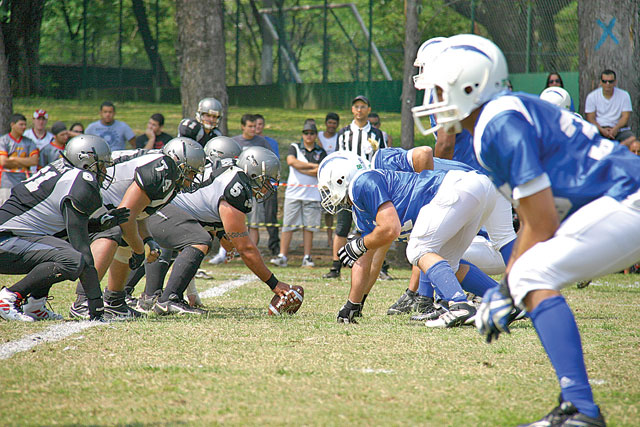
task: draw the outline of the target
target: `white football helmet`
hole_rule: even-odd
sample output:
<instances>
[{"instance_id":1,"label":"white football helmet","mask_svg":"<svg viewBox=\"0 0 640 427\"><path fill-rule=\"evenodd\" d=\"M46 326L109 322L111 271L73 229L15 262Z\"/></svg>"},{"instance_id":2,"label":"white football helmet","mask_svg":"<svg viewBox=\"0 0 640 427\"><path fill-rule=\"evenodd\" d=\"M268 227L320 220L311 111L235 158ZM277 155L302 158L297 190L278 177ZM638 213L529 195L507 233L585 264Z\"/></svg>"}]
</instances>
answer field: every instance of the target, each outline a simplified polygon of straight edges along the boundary
<instances>
[{"instance_id":1,"label":"white football helmet","mask_svg":"<svg viewBox=\"0 0 640 427\"><path fill-rule=\"evenodd\" d=\"M569 93L564 89L560 87L548 87L540 94L540 98L546 101L565 109L569 110L571 105L571 99Z\"/></svg>"},{"instance_id":2,"label":"white football helmet","mask_svg":"<svg viewBox=\"0 0 640 427\"><path fill-rule=\"evenodd\" d=\"M434 96L437 92L439 97L429 97L426 93L423 105L412 108L412 112L418 128L425 135L435 132L442 128L449 133L457 133L462 131L460 121L472 114L470 113L488 101L496 94L507 89L508 71L506 60L501 50L492 41L476 35L465 34L450 37L444 42L446 46L425 65L422 75L417 80L428 90L433 90ZM429 129L422 125L420 118L434 116L437 124Z\"/></svg>"},{"instance_id":3,"label":"white football helmet","mask_svg":"<svg viewBox=\"0 0 640 427\"><path fill-rule=\"evenodd\" d=\"M420 78L424 75L425 68L432 60L446 45L445 41L448 39L444 37L435 37L422 43L417 52L416 58L414 62L414 67L418 68L418 74L414 76L413 75L414 85L418 90L422 90L426 89L425 85Z\"/></svg>"},{"instance_id":4,"label":"white football helmet","mask_svg":"<svg viewBox=\"0 0 640 427\"><path fill-rule=\"evenodd\" d=\"M367 161L354 153L347 151L337 151L327 156L320 164L318 168L318 187L321 194L321 206L329 213L333 215L342 210L351 210L347 197L349 185L356 174L369 168Z\"/></svg>"}]
</instances>

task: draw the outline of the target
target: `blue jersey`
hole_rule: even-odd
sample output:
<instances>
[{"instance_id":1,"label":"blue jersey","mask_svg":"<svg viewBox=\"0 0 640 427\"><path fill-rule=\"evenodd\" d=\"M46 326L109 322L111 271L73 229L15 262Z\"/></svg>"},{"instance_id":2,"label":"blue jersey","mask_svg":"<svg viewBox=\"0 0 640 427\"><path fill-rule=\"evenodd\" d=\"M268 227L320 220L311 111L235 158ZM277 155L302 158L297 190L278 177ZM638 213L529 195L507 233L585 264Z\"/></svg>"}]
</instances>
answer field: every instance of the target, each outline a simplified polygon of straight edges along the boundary
<instances>
[{"instance_id":1,"label":"blue jersey","mask_svg":"<svg viewBox=\"0 0 640 427\"><path fill-rule=\"evenodd\" d=\"M372 160L372 168L379 170L386 170L404 172L413 172L415 171L408 158L410 151L396 147L380 149L376 152ZM457 161L434 157L434 170L442 170L446 171L453 170L472 171L477 170L472 167Z\"/></svg>"},{"instance_id":2,"label":"blue jersey","mask_svg":"<svg viewBox=\"0 0 640 427\"><path fill-rule=\"evenodd\" d=\"M474 171L478 171L473 167L461 162L453 160L445 159L434 157L434 170L438 171L439 170L445 171L456 170L467 171L465 172Z\"/></svg>"},{"instance_id":3,"label":"blue jersey","mask_svg":"<svg viewBox=\"0 0 640 427\"><path fill-rule=\"evenodd\" d=\"M500 94L485 105L476 123L474 138L474 150L481 164L486 167L493 182L503 194L512 200L529 196L551 186L559 216L563 219L584 205L602 196L609 196L620 201L640 188L640 158L623 146L600 136L596 127L571 113L536 97L521 93Z\"/></svg>"},{"instance_id":4,"label":"blue jersey","mask_svg":"<svg viewBox=\"0 0 640 427\"><path fill-rule=\"evenodd\" d=\"M461 133L456 134L454 152L452 158L452 160L468 165L473 169L486 175L488 175L488 173L484 167L477 160L474 152L472 136L468 130L463 129ZM430 116L431 125L432 127L436 126L435 116Z\"/></svg>"},{"instance_id":5,"label":"blue jersey","mask_svg":"<svg viewBox=\"0 0 640 427\"><path fill-rule=\"evenodd\" d=\"M349 187L349 195L352 202L357 226L364 236L372 232L375 227L375 220L379 207L386 202L391 201L396 209L402 226L400 238L408 238L421 208L430 202L438 191L446 172L442 171L424 171L419 174L415 173L399 172L384 170L367 170L355 176Z\"/></svg>"}]
</instances>

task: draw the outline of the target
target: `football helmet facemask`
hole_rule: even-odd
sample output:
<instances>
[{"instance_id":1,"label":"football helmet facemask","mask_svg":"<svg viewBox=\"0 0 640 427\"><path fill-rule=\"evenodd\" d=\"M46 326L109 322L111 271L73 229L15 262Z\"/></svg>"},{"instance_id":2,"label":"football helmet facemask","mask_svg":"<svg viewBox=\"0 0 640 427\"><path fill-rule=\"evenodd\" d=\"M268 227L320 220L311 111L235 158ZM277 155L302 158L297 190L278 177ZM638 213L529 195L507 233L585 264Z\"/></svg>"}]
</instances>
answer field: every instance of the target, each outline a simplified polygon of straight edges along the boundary
<instances>
[{"instance_id":1,"label":"football helmet facemask","mask_svg":"<svg viewBox=\"0 0 640 427\"><path fill-rule=\"evenodd\" d=\"M241 168L246 174L250 180L251 187L258 202L264 202L275 193L280 177L280 159L270 150L263 147L254 146L246 148L242 151L237 160L237 166Z\"/></svg>"},{"instance_id":2,"label":"football helmet facemask","mask_svg":"<svg viewBox=\"0 0 640 427\"><path fill-rule=\"evenodd\" d=\"M105 189L109 187L113 179L113 171L110 176L107 172L107 168L113 165L110 147L104 139L98 136L83 134L74 137L68 141L62 154L65 159L74 166L81 169L86 170L94 174L99 184Z\"/></svg>"},{"instance_id":3,"label":"football helmet facemask","mask_svg":"<svg viewBox=\"0 0 640 427\"><path fill-rule=\"evenodd\" d=\"M221 120L223 113L223 108L221 103L215 98L212 97L208 98L204 98L198 103L198 107L195 116L197 121L208 131L217 127L219 120ZM216 118L211 122L207 120L202 115L207 114L214 116Z\"/></svg>"},{"instance_id":4,"label":"football helmet facemask","mask_svg":"<svg viewBox=\"0 0 640 427\"><path fill-rule=\"evenodd\" d=\"M205 159L204 151L201 145L192 139L184 137L176 137L167 142L162 149L163 154L173 159L178 167L179 176L175 186L182 192L193 192L197 190L202 182L202 177L204 169Z\"/></svg>"},{"instance_id":5,"label":"football helmet facemask","mask_svg":"<svg viewBox=\"0 0 640 427\"><path fill-rule=\"evenodd\" d=\"M318 168L318 186L321 196L321 206L329 213L334 215L343 210L351 210L351 206L348 200L348 192L349 186L356 174L369 168L367 161L354 153L346 151L337 151L324 158Z\"/></svg>"}]
</instances>

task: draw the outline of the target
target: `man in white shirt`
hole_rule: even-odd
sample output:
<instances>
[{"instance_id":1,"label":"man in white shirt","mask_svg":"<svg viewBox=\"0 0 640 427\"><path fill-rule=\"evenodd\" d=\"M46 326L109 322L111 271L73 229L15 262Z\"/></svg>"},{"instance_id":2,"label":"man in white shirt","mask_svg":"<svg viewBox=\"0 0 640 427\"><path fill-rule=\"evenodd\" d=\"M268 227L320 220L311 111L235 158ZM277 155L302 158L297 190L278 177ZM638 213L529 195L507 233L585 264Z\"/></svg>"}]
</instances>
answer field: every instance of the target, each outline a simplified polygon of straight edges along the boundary
<instances>
[{"instance_id":1,"label":"man in white shirt","mask_svg":"<svg viewBox=\"0 0 640 427\"><path fill-rule=\"evenodd\" d=\"M629 120L632 110L631 98L628 92L616 87L616 73L612 70L606 69L601 74L601 78L600 87L587 95L585 106L586 119L597 127L601 135L608 139L620 141L624 145L628 146L636 139L628 126Z\"/></svg>"},{"instance_id":2,"label":"man in white shirt","mask_svg":"<svg viewBox=\"0 0 640 427\"><path fill-rule=\"evenodd\" d=\"M48 113L43 109L34 110L33 117L33 127L25 131L24 136L32 140L36 145L39 150L48 144L54 136L54 135L46 130L46 126L48 121Z\"/></svg>"},{"instance_id":3,"label":"man in white shirt","mask_svg":"<svg viewBox=\"0 0 640 427\"><path fill-rule=\"evenodd\" d=\"M337 128L338 128L340 119L338 113L331 112L326 115L325 122L325 126L326 130L318 133L318 139L321 145L324 149L326 151L327 155L330 154L336 150L337 138Z\"/></svg>"}]
</instances>

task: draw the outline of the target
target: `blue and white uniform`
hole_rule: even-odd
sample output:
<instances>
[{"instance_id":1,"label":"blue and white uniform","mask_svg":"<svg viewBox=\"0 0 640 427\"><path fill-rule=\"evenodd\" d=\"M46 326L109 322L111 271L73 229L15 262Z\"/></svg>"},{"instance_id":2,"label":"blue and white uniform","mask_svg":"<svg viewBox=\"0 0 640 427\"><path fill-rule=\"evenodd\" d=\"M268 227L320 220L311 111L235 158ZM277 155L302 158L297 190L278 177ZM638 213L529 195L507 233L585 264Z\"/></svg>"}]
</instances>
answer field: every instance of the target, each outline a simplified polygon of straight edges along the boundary
<instances>
[{"instance_id":1,"label":"blue and white uniform","mask_svg":"<svg viewBox=\"0 0 640 427\"><path fill-rule=\"evenodd\" d=\"M457 271L460 259L482 225L493 212L498 194L492 187L488 178L475 172L451 171L424 171L419 174L384 170L367 170L356 175L349 185L349 197L353 204L353 212L358 227L364 236L371 233L375 227L375 218L380 206L389 201L393 203L401 223L401 237L409 237L407 257L412 264L416 265L421 256L427 253L437 253L449 262L453 271Z\"/></svg>"},{"instance_id":2,"label":"blue and white uniform","mask_svg":"<svg viewBox=\"0 0 640 427\"><path fill-rule=\"evenodd\" d=\"M548 188L552 189L559 218L563 222L553 237L529 249L516 261L509 275L510 289L516 304L520 303L529 291L541 289L560 289L572 283L619 271L640 259L640 158L624 147L599 135L596 127L569 112L530 95L515 93L498 95L484 106L476 123L474 137L474 150L479 161L487 170L496 187L517 206L519 200Z\"/></svg>"}]
</instances>

